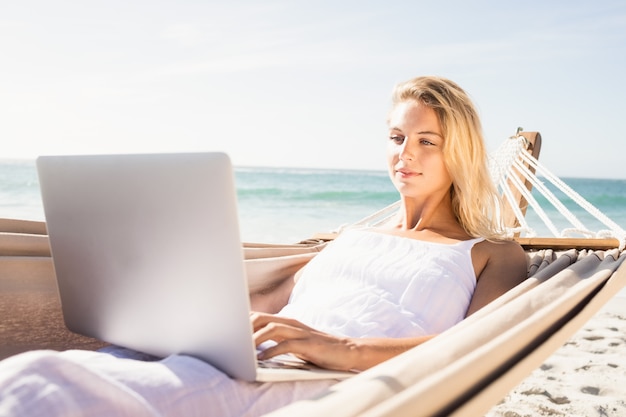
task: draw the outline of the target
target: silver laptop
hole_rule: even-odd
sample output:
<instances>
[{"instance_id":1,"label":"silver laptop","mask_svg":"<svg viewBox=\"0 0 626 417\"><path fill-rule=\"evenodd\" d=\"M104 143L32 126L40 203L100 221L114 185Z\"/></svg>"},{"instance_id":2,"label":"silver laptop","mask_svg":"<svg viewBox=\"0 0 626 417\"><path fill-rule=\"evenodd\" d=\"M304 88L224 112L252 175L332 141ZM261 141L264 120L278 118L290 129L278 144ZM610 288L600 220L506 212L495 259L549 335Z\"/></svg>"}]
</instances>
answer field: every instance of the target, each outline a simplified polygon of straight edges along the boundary
<instances>
[{"instance_id":1,"label":"silver laptop","mask_svg":"<svg viewBox=\"0 0 626 417\"><path fill-rule=\"evenodd\" d=\"M290 362L286 368L274 364L267 368L258 366L249 315L249 301L239 229L233 170L228 156L222 153L181 153L167 154L44 156L38 158L37 165L46 220L65 322L69 330L111 343L162 357L172 354L186 354L205 360L233 377L250 381L268 381L348 377L351 373L330 371Z\"/></svg>"}]
</instances>

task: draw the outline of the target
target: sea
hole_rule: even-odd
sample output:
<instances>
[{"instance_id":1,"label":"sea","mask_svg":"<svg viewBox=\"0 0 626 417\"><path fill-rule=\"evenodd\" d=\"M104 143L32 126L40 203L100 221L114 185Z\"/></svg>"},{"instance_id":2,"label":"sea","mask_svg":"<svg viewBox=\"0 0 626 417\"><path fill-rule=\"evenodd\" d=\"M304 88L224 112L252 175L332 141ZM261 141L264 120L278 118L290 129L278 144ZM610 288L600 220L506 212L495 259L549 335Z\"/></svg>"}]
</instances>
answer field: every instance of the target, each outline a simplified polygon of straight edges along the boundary
<instances>
[{"instance_id":1,"label":"sea","mask_svg":"<svg viewBox=\"0 0 626 417\"><path fill-rule=\"evenodd\" d=\"M398 196L385 171L340 170L289 168L235 167L235 179L237 190L241 237L244 242L293 243L307 239L318 233L332 232L362 219L396 201ZM39 220L44 219L35 162L31 160L0 160L0 217ZM622 229L626 229L626 179L561 178L565 183ZM569 198L547 183L566 208L593 232L608 228ZM559 230L570 227L554 208L535 189L533 193L548 217L552 219ZM530 210L525 217L536 236L550 236L549 230L534 211Z\"/></svg>"}]
</instances>

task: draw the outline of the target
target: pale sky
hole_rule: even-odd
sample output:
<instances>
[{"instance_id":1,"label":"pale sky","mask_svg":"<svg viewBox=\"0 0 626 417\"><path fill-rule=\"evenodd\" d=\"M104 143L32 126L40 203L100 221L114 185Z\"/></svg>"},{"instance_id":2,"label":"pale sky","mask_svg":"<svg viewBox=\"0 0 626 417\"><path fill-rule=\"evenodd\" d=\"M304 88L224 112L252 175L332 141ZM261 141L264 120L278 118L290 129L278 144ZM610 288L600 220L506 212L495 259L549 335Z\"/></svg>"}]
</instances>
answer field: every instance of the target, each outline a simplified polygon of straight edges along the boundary
<instances>
[{"instance_id":1,"label":"pale sky","mask_svg":"<svg viewBox=\"0 0 626 417\"><path fill-rule=\"evenodd\" d=\"M626 1L564 1L346 1L236 1L186 0L158 1L109 0L104 1L2 1L0 11L0 157L33 158L40 154L190 151L228 151L235 165L364 169L385 169L386 117L393 85L417 75L441 75L455 80L472 96L481 114L489 149L494 149L520 126L541 132L545 140L540 160L561 177L626 178Z\"/></svg>"}]
</instances>

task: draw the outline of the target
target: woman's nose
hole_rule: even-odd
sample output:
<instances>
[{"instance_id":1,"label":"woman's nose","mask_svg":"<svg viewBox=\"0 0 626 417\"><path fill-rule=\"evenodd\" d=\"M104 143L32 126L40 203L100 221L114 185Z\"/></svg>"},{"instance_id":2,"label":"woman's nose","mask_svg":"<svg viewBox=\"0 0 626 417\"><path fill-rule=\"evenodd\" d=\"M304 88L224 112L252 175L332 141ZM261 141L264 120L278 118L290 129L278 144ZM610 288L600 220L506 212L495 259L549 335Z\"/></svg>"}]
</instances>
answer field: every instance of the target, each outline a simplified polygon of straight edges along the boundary
<instances>
[{"instance_id":1,"label":"woman's nose","mask_svg":"<svg viewBox=\"0 0 626 417\"><path fill-rule=\"evenodd\" d=\"M400 151L400 155L399 155L401 160L413 160L415 157L415 153L413 147L407 137L402 145Z\"/></svg>"}]
</instances>

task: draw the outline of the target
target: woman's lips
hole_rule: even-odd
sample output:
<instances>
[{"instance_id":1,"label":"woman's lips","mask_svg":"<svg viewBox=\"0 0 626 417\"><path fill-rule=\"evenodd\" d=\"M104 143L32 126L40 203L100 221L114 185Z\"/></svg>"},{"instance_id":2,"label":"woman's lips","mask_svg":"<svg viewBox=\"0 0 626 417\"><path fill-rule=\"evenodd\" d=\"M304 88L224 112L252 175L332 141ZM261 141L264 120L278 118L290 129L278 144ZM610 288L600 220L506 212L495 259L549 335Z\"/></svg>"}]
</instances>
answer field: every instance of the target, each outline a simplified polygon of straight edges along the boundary
<instances>
[{"instance_id":1,"label":"woman's lips","mask_svg":"<svg viewBox=\"0 0 626 417\"><path fill-rule=\"evenodd\" d=\"M402 168L400 169L396 169L396 175L401 177L402 178L408 178L413 177L419 175L417 172L407 169Z\"/></svg>"}]
</instances>

